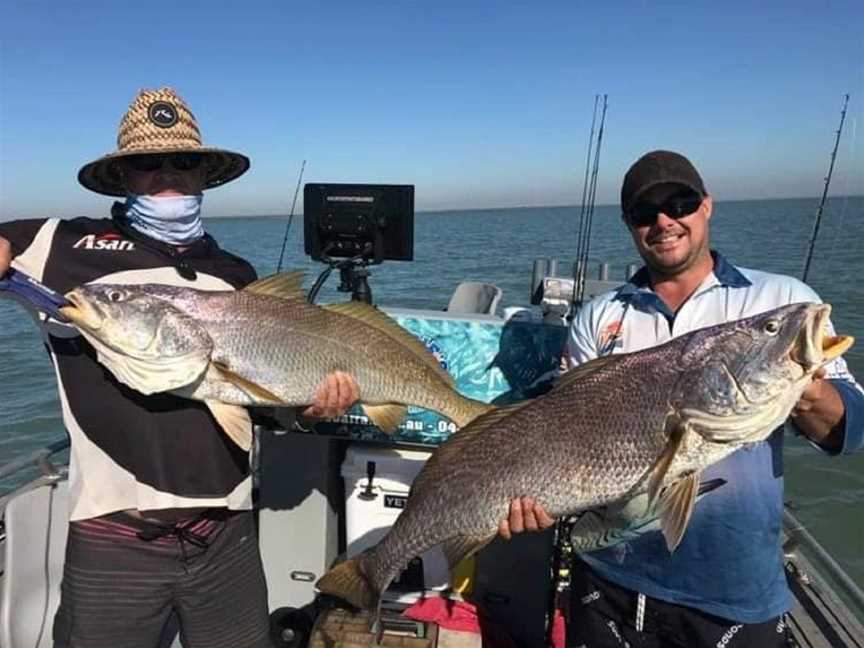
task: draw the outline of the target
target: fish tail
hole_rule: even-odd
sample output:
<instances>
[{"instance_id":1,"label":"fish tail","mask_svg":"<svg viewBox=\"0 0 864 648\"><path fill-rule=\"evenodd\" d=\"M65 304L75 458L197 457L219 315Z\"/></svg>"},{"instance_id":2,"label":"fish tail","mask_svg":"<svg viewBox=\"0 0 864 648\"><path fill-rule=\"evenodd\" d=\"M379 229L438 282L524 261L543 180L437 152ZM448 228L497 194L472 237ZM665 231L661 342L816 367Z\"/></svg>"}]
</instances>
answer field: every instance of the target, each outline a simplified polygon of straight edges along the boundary
<instances>
[{"instance_id":1,"label":"fish tail","mask_svg":"<svg viewBox=\"0 0 864 648\"><path fill-rule=\"evenodd\" d=\"M359 557L355 557L339 564L332 568L320 578L316 584L316 588L322 593L338 597L346 601L355 607L362 609L377 609L379 602L380 594L363 572Z\"/></svg>"}]
</instances>

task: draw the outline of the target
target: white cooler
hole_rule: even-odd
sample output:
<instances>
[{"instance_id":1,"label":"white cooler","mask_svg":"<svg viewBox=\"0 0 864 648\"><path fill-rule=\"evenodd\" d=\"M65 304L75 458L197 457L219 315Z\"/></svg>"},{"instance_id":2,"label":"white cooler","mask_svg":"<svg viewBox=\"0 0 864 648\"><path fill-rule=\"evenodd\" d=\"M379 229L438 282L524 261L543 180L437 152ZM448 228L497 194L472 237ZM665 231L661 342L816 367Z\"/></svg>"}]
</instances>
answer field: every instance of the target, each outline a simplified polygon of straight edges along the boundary
<instances>
[{"instance_id":1,"label":"white cooler","mask_svg":"<svg viewBox=\"0 0 864 648\"><path fill-rule=\"evenodd\" d=\"M345 517L347 552L349 558L376 544L387 532L403 509L413 480L431 455L431 451L382 448L359 445L348 447L340 472L344 479L346 495ZM447 588L449 577L447 563L442 551L439 547L426 552L421 557L425 590ZM374 462L375 467L370 499L361 497L367 490L367 462Z\"/></svg>"}]
</instances>

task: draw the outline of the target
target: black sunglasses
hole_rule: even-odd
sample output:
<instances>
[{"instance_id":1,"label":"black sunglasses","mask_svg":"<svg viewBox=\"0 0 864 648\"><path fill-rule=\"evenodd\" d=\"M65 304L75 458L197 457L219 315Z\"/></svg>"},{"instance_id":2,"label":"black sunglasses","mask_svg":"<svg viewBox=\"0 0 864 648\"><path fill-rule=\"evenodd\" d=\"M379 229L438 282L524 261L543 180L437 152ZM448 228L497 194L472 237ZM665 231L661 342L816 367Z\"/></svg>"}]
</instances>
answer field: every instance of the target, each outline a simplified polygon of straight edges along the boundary
<instances>
[{"instance_id":1,"label":"black sunglasses","mask_svg":"<svg viewBox=\"0 0 864 648\"><path fill-rule=\"evenodd\" d=\"M170 161L172 167L179 171L189 171L199 168L206 158L206 154L177 152L178 153L152 154L140 154L127 156L125 159L126 163L131 169L141 172L152 172L162 168L167 161Z\"/></svg>"},{"instance_id":2,"label":"black sunglasses","mask_svg":"<svg viewBox=\"0 0 864 648\"><path fill-rule=\"evenodd\" d=\"M652 226L656 221L658 214L662 213L676 220L694 213L698 210L702 203L703 197L694 193L682 196L673 196L659 205L647 202L637 202L625 216L628 222L635 227Z\"/></svg>"}]
</instances>

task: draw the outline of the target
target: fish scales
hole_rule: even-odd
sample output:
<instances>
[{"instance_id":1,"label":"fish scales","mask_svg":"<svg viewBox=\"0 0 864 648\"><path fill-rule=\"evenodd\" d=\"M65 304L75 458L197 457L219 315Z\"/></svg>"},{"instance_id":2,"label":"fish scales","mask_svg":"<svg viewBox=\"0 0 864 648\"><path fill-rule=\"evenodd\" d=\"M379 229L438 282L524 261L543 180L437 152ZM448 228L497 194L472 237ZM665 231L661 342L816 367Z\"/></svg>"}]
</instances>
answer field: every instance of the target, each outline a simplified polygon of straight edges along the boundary
<instances>
[{"instance_id":1,"label":"fish scales","mask_svg":"<svg viewBox=\"0 0 864 648\"><path fill-rule=\"evenodd\" d=\"M668 441L663 424L669 404L661 389L640 391L623 412L621 406L623 394L608 386L618 384L622 375L651 374L652 379L664 382L676 375L672 367L664 367L656 353L628 356L621 362L521 407L494 429L494 439L483 432L473 434L470 426L450 438L429 461L420 482L412 487L411 508L404 511L380 546L381 554L369 565L373 580L383 579L398 556L419 554L455 535L486 537L507 514L510 500L525 495L534 496L553 517L617 500L637 484L662 453ZM425 490L423 485L433 481L445 487ZM642 429L658 430L652 434L637 434Z\"/></svg>"},{"instance_id":2,"label":"fish scales","mask_svg":"<svg viewBox=\"0 0 864 648\"><path fill-rule=\"evenodd\" d=\"M450 404L447 400L428 390L429 386L439 384L440 380L430 369L417 363L410 352L391 343L388 336L349 317L300 301L287 305L279 298L235 292L224 295L219 300L201 299L214 302L206 307L216 312L212 320L205 320L207 332L214 341L213 361L225 361L232 369L283 398L286 402L299 403L311 402L316 387L327 374L339 370L351 373L362 387L362 400L373 403L390 402L394 393L412 393L411 403L434 410ZM226 400L232 393L238 404L255 404L249 394L230 392L212 394ZM211 394L206 384L193 396L205 398Z\"/></svg>"}]
</instances>

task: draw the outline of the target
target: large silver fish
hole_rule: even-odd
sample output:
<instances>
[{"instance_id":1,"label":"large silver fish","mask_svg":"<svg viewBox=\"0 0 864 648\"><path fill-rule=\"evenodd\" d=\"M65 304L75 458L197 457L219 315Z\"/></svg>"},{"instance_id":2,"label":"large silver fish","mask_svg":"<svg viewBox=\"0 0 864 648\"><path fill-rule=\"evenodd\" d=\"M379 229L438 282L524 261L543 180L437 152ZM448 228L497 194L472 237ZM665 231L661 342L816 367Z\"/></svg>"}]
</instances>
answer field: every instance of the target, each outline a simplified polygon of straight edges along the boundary
<instances>
[{"instance_id":1,"label":"large silver fish","mask_svg":"<svg viewBox=\"0 0 864 648\"><path fill-rule=\"evenodd\" d=\"M565 374L551 391L526 404L500 409L478 418L439 447L416 478L406 506L387 535L376 546L327 572L317 583L319 591L340 597L357 607L375 609L385 588L411 558L441 544L451 568L493 539L512 499L530 495L555 518L610 505L625 507L631 501L639 510L626 510L623 518L603 522L603 526L622 526L657 511L668 547L673 551L682 538L699 491L699 471L748 443L765 440L787 417L817 369L850 348L853 338L825 334L830 305L797 304L739 321L698 330L651 349L596 359ZM596 545L604 529L581 528L590 545Z\"/></svg>"},{"instance_id":2,"label":"large silver fish","mask_svg":"<svg viewBox=\"0 0 864 648\"><path fill-rule=\"evenodd\" d=\"M308 303L301 293L302 273L287 273L260 280L239 291L206 291L162 285L85 285L65 295L72 304L61 309L97 351L98 359L119 381L143 393L169 392L207 403L226 433L244 448L249 448L251 426L244 406L298 406L312 403L316 388L329 373L339 370L352 374L358 383L361 403L368 417L385 431L394 431L409 404L436 411L462 426L493 407L462 396L453 389L453 381L424 344L375 307L356 302L334 304L321 307Z\"/></svg>"}]
</instances>

